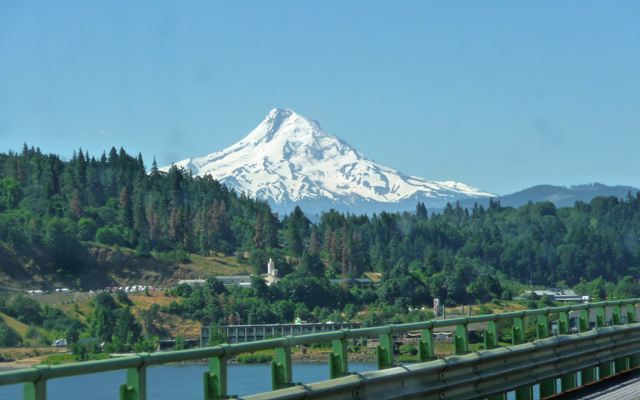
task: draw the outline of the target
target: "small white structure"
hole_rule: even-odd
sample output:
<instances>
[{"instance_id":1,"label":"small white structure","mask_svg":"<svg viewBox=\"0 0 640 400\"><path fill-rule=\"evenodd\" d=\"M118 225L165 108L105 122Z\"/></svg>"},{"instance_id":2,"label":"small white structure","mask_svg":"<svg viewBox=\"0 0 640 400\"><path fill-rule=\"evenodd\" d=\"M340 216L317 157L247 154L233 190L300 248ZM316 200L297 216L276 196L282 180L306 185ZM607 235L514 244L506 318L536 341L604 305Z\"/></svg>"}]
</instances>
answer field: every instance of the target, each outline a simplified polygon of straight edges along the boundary
<instances>
[{"instance_id":1,"label":"small white structure","mask_svg":"<svg viewBox=\"0 0 640 400\"><path fill-rule=\"evenodd\" d=\"M270 257L268 264L268 270L267 274L273 276L273 277L277 277L278 271L279 270L275 269L275 265L272 259Z\"/></svg>"},{"instance_id":2,"label":"small white structure","mask_svg":"<svg viewBox=\"0 0 640 400\"><path fill-rule=\"evenodd\" d=\"M251 275L235 275L233 276L215 276L215 278L222 282L226 286L234 286L249 287L251 284Z\"/></svg>"},{"instance_id":3,"label":"small white structure","mask_svg":"<svg viewBox=\"0 0 640 400\"><path fill-rule=\"evenodd\" d=\"M193 279L189 280L180 280L178 284L178 285L182 284L186 284L193 287L194 286L203 286L206 284L206 280L202 279Z\"/></svg>"},{"instance_id":4,"label":"small white structure","mask_svg":"<svg viewBox=\"0 0 640 400\"><path fill-rule=\"evenodd\" d=\"M265 281L267 285L270 285L278 282L282 279L277 277L278 271L275 267L275 265L272 259L270 258L267 266L268 268L268 273L266 274L261 275L261 276Z\"/></svg>"}]
</instances>

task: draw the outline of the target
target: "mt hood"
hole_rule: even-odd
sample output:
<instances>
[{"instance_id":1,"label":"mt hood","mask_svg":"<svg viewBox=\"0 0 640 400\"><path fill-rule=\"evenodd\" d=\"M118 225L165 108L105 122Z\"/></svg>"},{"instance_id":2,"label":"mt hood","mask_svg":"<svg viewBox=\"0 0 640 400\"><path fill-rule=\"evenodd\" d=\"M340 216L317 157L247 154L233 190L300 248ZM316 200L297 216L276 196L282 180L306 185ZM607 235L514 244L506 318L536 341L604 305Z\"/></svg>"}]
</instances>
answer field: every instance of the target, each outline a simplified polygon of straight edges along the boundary
<instances>
[{"instance_id":1,"label":"mt hood","mask_svg":"<svg viewBox=\"0 0 640 400\"><path fill-rule=\"evenodd\" d=\"M317 122L303 117L288 109L273 109L264 120L244 139L228 148L204 157L187 159L174 164L179 168L185 168L197 176L209 175L239 193L243 191L248 196L268 201L274 210L288 213L298 204L306 213L318 213L332 208L358 214L372 212L414 210L418 201L424 202L427 207L442 207L448 202L464 199L495 196L481 190L454 181L436 182L413 176L408 176L392 168L379 164L368 158L339 138L323 131ZM160 170L168 171L169 167L165 167Z\"/></svg>"}]
</instances>

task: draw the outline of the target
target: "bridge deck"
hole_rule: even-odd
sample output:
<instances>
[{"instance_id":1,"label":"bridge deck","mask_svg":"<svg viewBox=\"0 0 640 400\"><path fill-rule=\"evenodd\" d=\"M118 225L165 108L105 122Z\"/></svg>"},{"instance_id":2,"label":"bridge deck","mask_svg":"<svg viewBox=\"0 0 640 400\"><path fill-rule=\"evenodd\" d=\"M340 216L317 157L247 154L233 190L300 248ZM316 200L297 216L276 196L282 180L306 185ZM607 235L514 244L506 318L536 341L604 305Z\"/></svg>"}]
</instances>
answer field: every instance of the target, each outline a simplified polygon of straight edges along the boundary
<instances>
[{"instance_id":1,"label":"bridge deck","mask_svg":"<svg viewBox=\"0 0 640 400\"><path fill-rule=\"evenodd\" d=\"M565 393L554 396L549 399L556 400L623 400L640 399L640 368L618 374L607 379L590 384Z\"/></svg>"}]
</instances>

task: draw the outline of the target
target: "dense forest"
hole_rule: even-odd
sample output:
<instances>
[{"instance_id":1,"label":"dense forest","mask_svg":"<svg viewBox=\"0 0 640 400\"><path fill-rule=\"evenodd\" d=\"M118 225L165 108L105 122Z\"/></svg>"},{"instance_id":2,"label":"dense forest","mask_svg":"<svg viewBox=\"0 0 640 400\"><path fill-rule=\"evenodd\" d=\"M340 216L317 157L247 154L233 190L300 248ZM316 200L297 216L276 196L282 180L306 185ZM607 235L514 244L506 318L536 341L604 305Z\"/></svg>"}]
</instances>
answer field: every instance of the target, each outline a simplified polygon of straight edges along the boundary
<instances>
[{"instance_id":1,"label":"dense forest","mask_svg":"<svg viewBox=\"0 0 640 400\"><path fill-rule=\"evenodd\" d=\"M294 315L307 320L321 320L336 308L351 316L365 307L392 307L397 310L428 305L437 297L449 304L477 303L513 297L525 285L575 287L580 292L600 298L610 295L621 297L637 296L640 254L640 195L623 198L596 198L589 204L578 202L571 208L557 208L550 202L529 204L516 210L492 200L487 208L477 205L469 209L452 203L440 214L432 214L419 202L414 213L342 214L329 209L313 224L299 207L280 220L272 214L268 204L235 192L209 177L196 177L173 166L167 173L159 171L154 160L148 172L140 155L135 157L114 148L96 158L79 149L68 162L25 145L21 153L0 154L0 247L32 255L41 268L72 280L82 269L91 268L80 255L86 246L97 243L134 249L139 258L163 254L187 261L191 255L230 254L257 274L266 272L267 259L273 258L284 278L280 284L269 287L256 277L250 289L225 289L212 279L204 289L178 288L172 294L181 299L165 311L209 323L234 322L234 315L245 315L245 322L290 322ZM381 273L381 284L374 288L349 288L329 283L329 278L360 278L365 271ZM125 313L105 299L112 313ZM605 290L605 282L618 283L616 290ZM371 313L370 319L382 318Z\"/></svg>"}]
</instances>

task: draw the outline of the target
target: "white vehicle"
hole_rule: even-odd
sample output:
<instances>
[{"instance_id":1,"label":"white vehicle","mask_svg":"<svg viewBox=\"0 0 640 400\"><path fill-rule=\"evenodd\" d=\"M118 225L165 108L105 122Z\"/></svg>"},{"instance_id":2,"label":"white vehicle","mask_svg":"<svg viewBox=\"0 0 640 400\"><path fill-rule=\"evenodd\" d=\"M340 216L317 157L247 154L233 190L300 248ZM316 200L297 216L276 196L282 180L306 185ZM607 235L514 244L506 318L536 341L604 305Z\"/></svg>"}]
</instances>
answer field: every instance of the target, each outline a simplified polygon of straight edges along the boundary
<instances>
[{"instance_id":1,"label":"white vehicle","mask_svg":"<svg viewBox=\"0 0 640 400\"><path fill-rule=\"evenodd\" d=\"M58 340L54 340L51 346L54 347L63 347L67 346L67 342L66 339L56 339Z\"/></svg>"}]
</instances>

